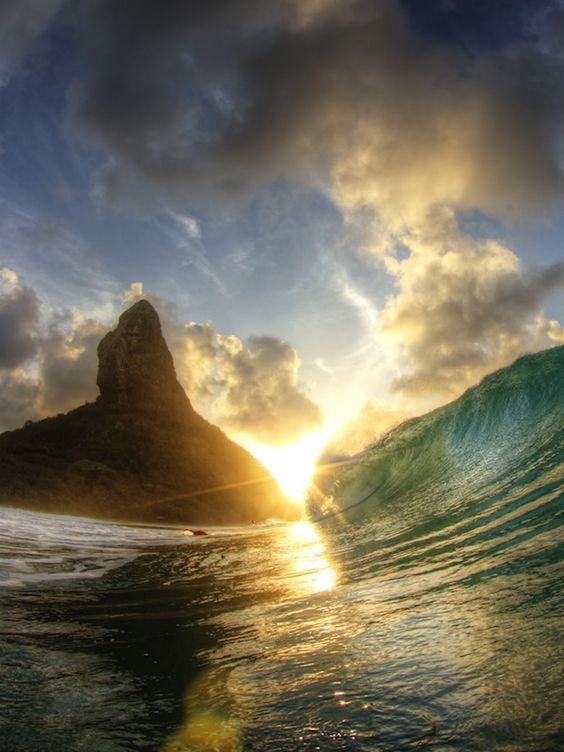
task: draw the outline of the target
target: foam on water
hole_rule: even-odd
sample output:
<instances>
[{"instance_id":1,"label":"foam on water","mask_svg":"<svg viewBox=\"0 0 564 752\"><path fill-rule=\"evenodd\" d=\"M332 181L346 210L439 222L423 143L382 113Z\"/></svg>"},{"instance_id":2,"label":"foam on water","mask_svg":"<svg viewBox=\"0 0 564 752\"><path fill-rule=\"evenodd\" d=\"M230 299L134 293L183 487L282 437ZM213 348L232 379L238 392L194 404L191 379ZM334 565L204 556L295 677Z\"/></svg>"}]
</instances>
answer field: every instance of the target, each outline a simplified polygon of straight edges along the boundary
<instances>
[{"instance_id":1,"label":"foam on water","mask_svg":"<svg viewBox=\"0 0 564 752\"><path fill-rule=\"evenodd\" d=\"M197 545L199 540L185 535L182 528L158 528L120 524L70 516L35 513L12 508L0 508L0 587L15 587L45 581L97 578L146 552L174 545Z\"/></svg>"}]
</instances>

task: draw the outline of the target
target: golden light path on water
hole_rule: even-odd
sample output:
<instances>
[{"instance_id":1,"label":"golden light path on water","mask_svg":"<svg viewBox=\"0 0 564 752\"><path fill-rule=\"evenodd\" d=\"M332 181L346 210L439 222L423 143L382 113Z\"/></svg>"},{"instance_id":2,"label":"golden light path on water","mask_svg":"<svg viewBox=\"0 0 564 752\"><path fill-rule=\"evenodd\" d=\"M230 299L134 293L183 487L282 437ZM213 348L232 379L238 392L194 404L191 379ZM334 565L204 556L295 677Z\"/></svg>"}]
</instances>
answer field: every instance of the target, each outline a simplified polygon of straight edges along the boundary
<instances>
[{"instance_id":1,"label":"golden light path on water","mask_svg":"<svg viewBox=\"0 0 564 752\"><path fill-rule=\"evenodd\" d=\"M301 590L304 594L321 592L332 589L336 583L336 572L331 566L326 556L325 547L315 526L307 521L294 522L291 527L289 533L294 549L294 555L291 560L297 582L297 589Z\"/></svg>"},{"instance_id":2,"label":"golden light path on water","mask_svg":"<svg viewBox=\"0 0 564 752\"><path fill-rule=\"evenodd\" d=\"M184 703L185 719L178 732L161 747L162 752L242 752L241 724L219 699L229 695L227 688L235 680L231 672L207 670L186 690ZM298 599L332 590L337 582L337 575L326 554L325 547L315 525L305 520L280 527L270 551L272 574L289 588L288 597ZM327 426L318 432L306 435L293 444L277 447L240 441L269 471L285 494L296 501L304 502L319 457L332 429Z\"/></svg>"},{"instance_id":3,"label":"golden light path on water","mask_svg":"<svg viewBox=\"0 0 564 752\"><path fill-rule=\"evenodd\" d=\"M198 678L186 688L184 696L184 721L176 733L160 748L160 752L243 752L244 746L242 739L243 726L239 712L234 708L240 701L240 694L252 695L257 691L250 673L246 670L234 671L228 668L210 668L202 672ZM287 588L287 605L293 601L300 603L302 599L332 590L337 582L337 575L326 554L325 547L315 525L304 520L280 527L269 551L270 562L265 564L270 576L277 577ZM242 627L246 628L260 610L255 604L250 607L227 615L236 628ZM272 634L269 626L264 627L265 633L261 634L260 623L269 624L264 615L256 620L254 641L262 639L267 645ZM248 646L243 639L240 644L228 646L236 657L238 648L244 655L248 653ZM322 614L318 621L322 630L324 621Z\"/></svg>"}]
</instances>

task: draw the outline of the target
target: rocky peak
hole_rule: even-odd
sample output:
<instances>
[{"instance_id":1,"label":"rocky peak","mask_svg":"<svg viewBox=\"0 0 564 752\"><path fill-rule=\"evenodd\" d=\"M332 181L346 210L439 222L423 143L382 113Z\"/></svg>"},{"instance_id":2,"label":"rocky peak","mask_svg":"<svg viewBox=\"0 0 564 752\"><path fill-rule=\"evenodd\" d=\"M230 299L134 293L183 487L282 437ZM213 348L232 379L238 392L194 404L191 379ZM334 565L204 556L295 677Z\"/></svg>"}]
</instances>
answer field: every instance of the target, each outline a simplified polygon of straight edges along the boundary
<instances>
[{"instance_id":1,"label":"rocky peak","mask_svg":"<svg viewBox=\"0 0 564 752\"><path fill-rule=\"evenodd\" d=\"M172 357L162 333L159 317L153 306L146 300L140 300L120 316L117 327L103 338L98 347L99 366L97 380L102 404L111 409L123 411L152 411L165 412L183 410L190 406L185 393L177 380Z\"/></svg>"}]
</instances>

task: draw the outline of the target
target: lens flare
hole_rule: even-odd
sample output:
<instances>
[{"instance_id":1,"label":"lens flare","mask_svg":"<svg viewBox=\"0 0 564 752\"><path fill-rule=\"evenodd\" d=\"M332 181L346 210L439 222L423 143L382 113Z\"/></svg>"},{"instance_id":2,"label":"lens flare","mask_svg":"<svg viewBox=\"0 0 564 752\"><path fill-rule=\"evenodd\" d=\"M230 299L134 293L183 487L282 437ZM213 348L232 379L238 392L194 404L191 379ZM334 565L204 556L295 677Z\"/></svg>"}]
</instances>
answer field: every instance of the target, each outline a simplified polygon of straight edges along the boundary
<instances>
[{"instance_id":1,"label":"lens flare","mask_svg":"<svg viewBox=\"0 0 564 752\"><path fill-rule=\"evenodd\" d=\"M283 492L296 501L304 501L315 468L316 462L329 435L329 429L325 428L317 432L304 436L294 443L278 447L255 443L246 444L246 448L266 467L275 479Z\"/></svg>"}]
</instances>

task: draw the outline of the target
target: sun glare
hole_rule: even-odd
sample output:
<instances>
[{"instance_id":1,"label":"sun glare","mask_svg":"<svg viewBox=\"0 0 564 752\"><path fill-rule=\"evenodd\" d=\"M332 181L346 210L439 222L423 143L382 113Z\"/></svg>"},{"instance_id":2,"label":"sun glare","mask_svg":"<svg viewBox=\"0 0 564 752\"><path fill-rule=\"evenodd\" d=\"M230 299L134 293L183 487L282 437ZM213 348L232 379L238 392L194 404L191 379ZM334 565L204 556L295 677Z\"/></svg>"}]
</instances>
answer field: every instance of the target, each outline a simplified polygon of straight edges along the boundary
<instances>
[{"instance_id":1,"label":"sun glare","mask_svg":"<svg viewBox=\"0 0 564 752\"><path fill-rule=\"evenodd\" d=\"M304 436L295 443L278 447L274 447L261 444L253 444L247 447L252 453L269 471L275 479L284 493L296 501L304 501L308 487L314 472L316 462L328 437L329 432L326 427L320 431Z\"/></svg>"},{"instance_id":2,"label":"sun glare","mask_svg":"<svg viewBox=\"0 0 564 752\"><path fill-rule=\"evenodd\" d=\"M293 566L295 573L299 575L301 586L306 588L310 592L319 592L330 590L335 586L337 575L327 559L324 544L315 526L306 521L294 522L290 530L290 535L296 546L293 558Z\"/></svg>"}]
</instances>

